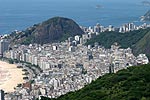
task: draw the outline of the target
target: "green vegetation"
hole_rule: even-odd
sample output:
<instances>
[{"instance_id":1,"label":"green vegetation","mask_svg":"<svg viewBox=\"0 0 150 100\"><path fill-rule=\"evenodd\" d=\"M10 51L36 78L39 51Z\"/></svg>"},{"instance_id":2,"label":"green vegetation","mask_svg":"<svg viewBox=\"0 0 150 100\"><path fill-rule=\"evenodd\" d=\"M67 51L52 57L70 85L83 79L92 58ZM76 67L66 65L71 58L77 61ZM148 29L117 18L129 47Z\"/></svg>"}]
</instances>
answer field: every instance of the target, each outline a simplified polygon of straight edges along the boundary
<instances>
[{"instance_id":1,"label":"green vegetation","mask_svg":"<svg viewBox=\"0 0 150 100\"><path fill-rule=\"evenodd\" d=\"M24 45L28 45L32 43L33 39L32 37L27 37L29 38L25 38L22 42L21 44Z\"/></svg>"},{"instance_id":2,"label":"green vegetation","mask_svg":"<svg viewBox=\"0 0 150 100\"><path fill-rule=\"evenodd\" d=\"M2 57L4 58L0 58L0 60L8 62L10 64L18 63L20 62L16 59L6 58Z\"/></svg>"},{"instance_id":3,"label":"green vegetation","mask_svg":"<svg viewBox=\"0 0 150 100\"><path fill-rule=\"evenodd\" d=\"M66 40L70 37L72 36L72 35L68 33L64 33L64 35L62 36L60 40L61 42Z\"/></svg>"},{"instance_id":4,"label":"green vegetation","mask_svg":"<svg viewBox=\"0 0 150 100\"><path fill-rule=\"evenodd\" d=\"M150 28L146 28L148 29L142 29L138 30L125 33L113 32L106 32L102 33L96 37L94 38L93 38L86 43L86 45L94 45L95 41L96 42L105 47L106 48L110 48L110 47L114 42L118 42L121 46L122 48L126 48L131 47L133 50L134 55L136 55L136 56L141 53L142 53L146 54L149 58L150 60L150 41L149 43L150 37Z\"/></svg>"},{"instance_id":5,"label":"green vegetation","mask_svg":"<svg viewBox=\"0 0 150 100\"><path fill-rule=\"evenodd\" d=\"M26 30L19 33L12 32L12 34L10 34L11 44L13 45L18 44L22 44L27 45L33 43L43 44L47 43L58 42L66 40L67 38L71 36L80 35L84 33L81 29L77 23L70 19L61 17L56 17L52 18L39 24L38 24L26 29Z\"/></svg>"},{"instance_id":6,"label":"green vegetation","mask_svg":"<svg viewBox=\"0 0 150 100\"><path fill-rule=\"evenodd\" d=\"M85 87L84 88L74 92L71 92L56 99L49 99L45 97L44 97L40 100L150 100L150 77L149 79L150 73L150 64L146 65L139 66L131 67L130 67L126 69L119 71L115 74L107 74L94 81L90 84Z\"/></svg>"},{"instance_id":7,"label":"green vegetation","mask_svg":"<svg viewBox=\"0 0 150 100\"><path fill-rule=\"evenodd\" d=\"M8 59L9 64L14 64L14 61L12 59Z\"/></svg>"},{"instance_id":8,"label":"green vegetation","mask_svg":"<svg viewBox=\"0 0 150 100\"><path fill-rule=\"evenodd\" d=\"M99 35L94 38L93 38L86 43L86 45L90 45L88 44L92 45L96 42L98 42L98 43L106 48L110 48L110 47L114 42L118 42L123 48L127 48L132 46L136 43L142 38L146 35L147 32L149 32L149 29L142 29L138 30L125 33L113 32L108 32L100 33L100 35Z\"/></svg>"}]
</instances>

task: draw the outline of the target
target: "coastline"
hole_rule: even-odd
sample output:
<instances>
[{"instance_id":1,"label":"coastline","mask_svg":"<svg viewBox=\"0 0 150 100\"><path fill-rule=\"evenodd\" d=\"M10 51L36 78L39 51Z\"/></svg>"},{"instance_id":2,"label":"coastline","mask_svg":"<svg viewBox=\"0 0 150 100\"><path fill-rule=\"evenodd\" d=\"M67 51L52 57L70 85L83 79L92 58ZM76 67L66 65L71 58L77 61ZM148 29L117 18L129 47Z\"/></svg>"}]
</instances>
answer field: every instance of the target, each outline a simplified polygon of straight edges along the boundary
<instances>
[{"instance_id":1,"label":"coastline","mask_svg":"<svg viewBox=\"0 0 150 100\"><path fill-rule=\"evenodd\" d=\"M23 73L22 69L17 68L17 65L13 64L10 64L6 62L2 61L0 61L0 89L4 90L6 92L13 92L16 90L14 88L19 84L25 82L23 79L23 76L25 75L22 75Z\"/></svg>"}]
</instances>

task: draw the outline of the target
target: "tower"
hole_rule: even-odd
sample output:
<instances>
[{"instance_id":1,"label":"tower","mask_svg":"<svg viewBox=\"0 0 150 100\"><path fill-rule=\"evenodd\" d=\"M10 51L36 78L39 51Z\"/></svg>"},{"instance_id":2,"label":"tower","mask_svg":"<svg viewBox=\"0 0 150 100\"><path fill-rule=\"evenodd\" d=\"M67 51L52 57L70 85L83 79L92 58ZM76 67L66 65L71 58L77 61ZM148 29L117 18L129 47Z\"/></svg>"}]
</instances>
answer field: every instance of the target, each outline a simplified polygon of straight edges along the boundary
<instances>
[{"instance_id":1,"label":"tower","mask_svg":"<svg viewBox=\"0 0 150 100\"><path fill-rule=\"evenodd\" d=\"M4 39L5 40L1 40L0 43L0 56L3 56L3 54L7 49L8 51L9 42L8 41Z\"/></svg>"},{"instance_id":2,"label":"tower","mask_svg":"<svg viewBox=\"0 0 150 100\"><path fill-rule=\"evenodd\" d=\"M0 90L0 100L4 100L4 91L2 90Z\"/></svg>"},{"instance_id":3,"label":"tower","mask_svg":"<svg viewBox=\"0 0 150 100\"><path fill-rule=\"evenodd\" d=\"M109 73L114 73L114 64L110 64L109 67Z\"/></svg>"}]
</instances>

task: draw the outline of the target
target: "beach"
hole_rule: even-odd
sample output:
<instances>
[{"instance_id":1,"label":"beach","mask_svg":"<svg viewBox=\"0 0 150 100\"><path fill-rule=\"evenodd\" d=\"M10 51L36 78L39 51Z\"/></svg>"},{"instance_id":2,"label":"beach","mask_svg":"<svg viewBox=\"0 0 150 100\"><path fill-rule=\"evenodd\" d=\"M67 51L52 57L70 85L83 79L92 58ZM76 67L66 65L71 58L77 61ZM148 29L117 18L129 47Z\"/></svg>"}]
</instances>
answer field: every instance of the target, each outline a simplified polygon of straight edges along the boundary
<instances>
[{"instance_id":1,"label":"beach","mask_svg":"<svg viewBox=\"0 0 150 100\"><path fill-rule=\"evenodd\" d=\"M0 89L2 89L6 92L14 92L14 88L19 84L24 82L23 78L23 74L22 76L23 72L22 69L17 68L17 65L13 64L10 64L6 62L0 61Z\"/></svg>"}]
</instances>

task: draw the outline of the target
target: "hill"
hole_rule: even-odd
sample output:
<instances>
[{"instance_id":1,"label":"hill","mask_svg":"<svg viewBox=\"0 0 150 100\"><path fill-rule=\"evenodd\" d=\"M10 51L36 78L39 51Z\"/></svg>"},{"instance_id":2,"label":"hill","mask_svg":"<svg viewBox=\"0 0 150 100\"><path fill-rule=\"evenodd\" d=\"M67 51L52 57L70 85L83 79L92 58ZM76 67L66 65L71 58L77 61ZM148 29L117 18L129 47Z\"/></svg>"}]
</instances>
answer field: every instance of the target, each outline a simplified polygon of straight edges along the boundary
<instances>
[{"instance_id":1,"label":"hill","mask_svg":"<svg viewBox=\"0 0 150 100\"><path fill-rule=\"evenodd\" d=\"M118 42L122 47L122 48L126 48L130 47L132 48L135 55L140 54L138 53L143 53L147 54L148 57L150 57L150 51L149 49L150 45L148 41L150 40L150 29L148 28L146 29L142 29L138 30L125 33L113 32L106 32L102 33L96 37L94 38L93 38L86 43L86 45L90 45L88 44L92 45L96 42L98 42L98 43L106 48L110 48L110 47L114 42Z\"/></svg>"},{"instance_id":2,"label":"hill","mask_svg":"<svg viewBox=\"0 0 150 100\"><path fill-rule=\"evenodd\" d=\"M150 77L149 79L150 73L150 64L146 65L143 65L134 67L130 67L126 69L119 71L115 74L107 74L101 77L100 77L95 81L93 81L93 82L82 89L74 92L71 92L56 99L49 99L44 97L40 100L150 100Z\"/></svg>"},{"instance_id":3,"label":"hill","mask_svg":"<svg viewBox=\"0 0 150 100\"><path fill-rule=\"evenodd\" d=\"M41 44L54 42L58 42L64 40L69 37L72 36L76 35L80 35L84 33L77 24L76 22L75 22L71 19L60 17L55 17L53 18L52 18L39 24L33 26L18 34L11 34L12 41L14 44L17 43L24 44L37 43Z\"/></svg>"},{"instance_id":4,"label":"hill","mask_svg":"<svg viewBox=\"0 0 150 100\"><path fill-rule=\"evenodd\" d=\"M150 9L148 12L147 11L145 15L141 17L141 21L150 21ZM149 1L149 3L150 3L150 2Z\"/></svg>"},{"instance_id":5,"label":"hill","mask_svg":"<svg viewBox=\"0 0 150 100\"><path fill-rule=\"evenodd\" d=\"M150 59L150 41L149 43L150 37L150 30L147 34L134 45L133 48L134 51L132 51L136 54L144 53L147 54L147 55Z\"/></svg>"},{"instance_id":6,"label":"hill","mask_svg":"<svg viewBox=\"0 0 150 100\"><path fill-rule=\"evenodd\" d=\"M146 6L150 6L150 2L148 1L142 1L141 3Z\"/></svg>"}]
</instances>

